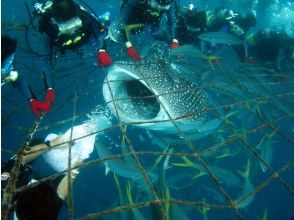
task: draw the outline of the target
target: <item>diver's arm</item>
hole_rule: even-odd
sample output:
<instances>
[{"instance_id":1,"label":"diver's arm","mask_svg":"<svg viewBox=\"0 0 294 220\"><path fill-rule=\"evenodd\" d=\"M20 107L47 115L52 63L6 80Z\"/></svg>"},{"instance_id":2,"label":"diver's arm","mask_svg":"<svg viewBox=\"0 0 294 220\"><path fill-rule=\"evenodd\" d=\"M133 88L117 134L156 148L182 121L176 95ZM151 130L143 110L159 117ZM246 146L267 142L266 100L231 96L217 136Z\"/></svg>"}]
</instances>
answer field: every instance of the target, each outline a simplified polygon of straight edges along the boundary
<instances>
[{"instance_id":1,"label":"diver's arm","mask_svg":"<svg viewBox=\"0 0 294 220\"><path fill-rule=\"evenodd\" d=\"M132 23L131 20L133 16L137 13L136 10L138 10L138 4L143 4L146 2L142 1L139 3L135 0L131 0L127 2L122 11L122 17L121 19L124 25L121 30L123 38L124 38L125 42L125 47L126 45L128 55L134 60L139 60L141 59L140 55L133 46L131 42L131 33L135 30L144 27L144 23Z\"/></svg>"},{"instance_id":2,"label":"diver's arm","mask_svg":"<svg viewBox=\"0 0 294 220\"><path fill-rule=\"evenodd\" d=\"M106 66L110 65L112 61L110 56L109 55L106 51L107 37L107 26L104 25L102 21L101 21L93 15L81 8L80 9L81 15L80 15L82 20L84 24L82 25L90 26L93 35L97 43L99 49L98 51L97 58L97 62L99 66Z\"/></svg>"},{"instance_id":3,"label":"diver's arm","mask_svg":"<svg viewBox=\"0 0 294 220\"><path fill-rule=\"evenodd\" d=\"M179 46L179 42L178 41L175 37L176 23L176 15L175 10L176 12L176 7L175 2L173 2L170 8L167 13L168 22L169 26L170 33L172 40L171 45L170 43L170 48L177 48Z\"/></svg>"},{"instance_id":4,"label":"diver's arm","mask_svg":"<svg viewBox=\"0 0 294 220\"><path fill-rule=\"evenodd\" d=\"M41 144L35 145L24 150L22 158L22 163L23 165L35 159L48 150L53 147L63 147L65 146L61 143L64 143L63 136L61 135L50 141L49 140Z\"/></svg>"},{"instance_id":5,"label":"diver's arm","mask_svg":"<svg viewBox=\"0 0 294 220\"><path fill-rule=\"evenodd\" d=\"M40 49L44 55L39 56L36 60L36 64L37 70L41 72L39 73L44 75L44 82L46 89L45 101L42 102L38 101L34 96L30 101L31 110L36 117L40 117L42 113L46 113L50 112L51 108L51 106L53 103L55 99L55 93L53 89L52 74L51 60L52 58L52 48L51 43L49 39L49 37L44 35L41 39L40 41L41 41L39 45Z\"/></svg>"},{"instance_id":6,"label":"diver's arm","mask_svg":"<svg viewBox=\"0 0 294 220\"><path fill-rule=\"evenodd\" d=\"M12 85L15 85L23 96L24 96L27 102L29 103L32 98L34 98L34 96L30 88L25 76L22 73L18 72L18 77L16 81L12 83L14 84Z\"/></svg>"},{"instance_id":7,"label":"diver's arm","mask_svg":"<svg viewBox=\"0 0 294 220\"><path fill-rule=\"evenodd\" d=\"M72 182L75 179L79 172L77 169L75 169L70 171L70 176L69 178L69 173L66 174L59 184L57 188L57 193L59 197L64 201L68 194L68 189L69 179L70 177ZM74 163L73 165L74 167L79 165L81 162L80 158L78 158Z\"/></svg>"},{"instance_id":8,"label":"diver's arm","mask_svg":"<svg viewBox=\"0 0 294 220\"><path fill-rule=\"evenodd\" d=\"M39 43L38 42L39 49L43 55L44 56L39 56L37 60L36 59L37 70L41 72L40 73L44 74L45 81L45 85L47 89L49 88L53 88L52 71L52 62L51 64L52 58L52 51L53 47L52 46L50 36L49 38L48 33L50 33L52 26L50 22L51 17L46 13L47 14L43 15L39 21L39 29L40 33L42 36Z\"/></svg>"},{"instance_id":9,"label":"diver's arm","mask_svg":"<svg viewBox=\"0 0 294 220\"><path fill-rule=\"evenodd\" d=\"M23 64L17 60L16 59L14 65L15 63L16 70L12 70L15 71L16 71L17 77L15 80L12 80L12 85L17 87L17 88L24 97L28 103L34 96L34 95L31 90L27 81L28 76L26 71L28 70L24 67L23 68ZM25 71L18 71L19 69L23 69ZM17 54L18 52L18 48L16 52Z\"/></svg>"},{"instance_id":10,"label":"diver's arm","mask_svg":"<svg viewBox=\"0 0 294 220\"><path fill-rule=\"evenodd\" d=\"M24 165L35 159L42 154L48 150L48 148L46 144L39 144L27 149L25 149L22 155L22 158L21 163Z\"/></svg>"},{"instance_id":11,"label":"diver's arm","mask_svg":"<svg viewBox=\"0 0 294 220\"><path fill-rule=\"evenodd\" d=\"M134 24L130 23L131 18L134 16L134 12L138 9L136 9L138 6L137 0L129 0L125 6L124 6L121 17L124 24L124 26L122 30L122 34L126 42L131 42L131 38L130 36L132 32L132 31L143 26L143 24Z\"/></svg>"},{"instance_id":12,"label":"diver's arm","mask_svg":"<svg viewBox=\"0 0 294 220\"><path fill-rule=\"evenodd\" d=\"M106 45L105 40L107 36L107 28L100 19L91 14L85 10L81 8L80 7L81 18L85 26L90 26L93 35L98 45L98 48L101 49L105 49Z\"/></svg>"},{"instance_id":13,"label":"diver's arm","mask_svg":"<svg viewBox=\"0 0 294 220\"><path fill-rule=\"evenodd\" d=\"M51 88L53 88L52 69L52 62L51 64L52 58L52 47L50 39L47 35L44 34L40 43L40 51L45 55L38 58L36 63L38 69L44 76L44 81L46 89Z\"/></svg>"},{"instance_id":14,"label":"diver's arm","mask_svg":"<svg viewBox=\"0 0 294 220\"><path fill-rule=\"evenodd\" d=\"M174 39L175 39L176 22L175 5L175 1L171 6L167 13L168 22L169 26L170 34L173 40Z\"/></svg>"}]
</instances>

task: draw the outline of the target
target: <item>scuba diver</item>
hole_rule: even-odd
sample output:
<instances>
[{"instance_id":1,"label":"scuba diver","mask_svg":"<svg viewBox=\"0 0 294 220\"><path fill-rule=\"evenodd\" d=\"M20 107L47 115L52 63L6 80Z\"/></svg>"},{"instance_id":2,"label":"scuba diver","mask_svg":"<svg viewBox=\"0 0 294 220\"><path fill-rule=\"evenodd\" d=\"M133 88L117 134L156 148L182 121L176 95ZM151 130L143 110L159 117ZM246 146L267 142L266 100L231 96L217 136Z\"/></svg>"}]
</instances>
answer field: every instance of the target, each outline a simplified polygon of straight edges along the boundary
<instances>
[{"instance_id":1,"label":"scuba diver","mask_svg":"<svg viewBox=\"0 0 294 220\"><path fill-rule=\"evenodd\" d=\"M37 117L41 116L41 112L46 113L50 111L50 108L54 101L54 91L51 86L45 83L46 89L45 101L41 102L37 100L26 80L25 76L14 68L14 61L17 45L17 40L14 39L6 35L2 35L1 38L1 87L8 83L10 83L14 86L18 88L25 97L30 104L31 112ZM45 76L45 80L46 78L48 76Z\"/></svg>"},{"instance_id":2,"label":"scuba diver","mask_svg":"<svg viewBox=\"0 0 294 220\"><path fill-rule=\"evenodd\" d=\"M46 77L46 83L53 93L51 101L54 102L54 96L53 87L51 59L54 55L53 54L58 51L64 54L68 49L79 53L79 49L84 45L89 44L90 40L94 39L99 50L98 51L97 59L99 66L107 66L111 64L111 58L106 51L106 43L107 27L108 23L104 25L104 20L100 20L80 6L76 4L73 0L53 0L53 2L49 1L43 4L37 3L35 5L38 21L38 26L39 32L43 34L39 47L43 54L47 54L47 55L39 57L39 67Z\"/></svg>"},{"instance_id":3,"label":"scuba diver","mask_svg":"<svg viewBox=\"0 0 294 220\"><path fill-rule=\"evenodd\" d=\"M126 40L125 46L126 44L128 54L132 59L137 60L141 59L140 55L133 46L131 42L131 34L146 27L146 26L150 26L154 32L160 29L160 22L163 17L166 16L169 27L170 40L171 42L170 47L175 48L179 46L179 42L175 37L176 19L175 15L176 7L176 0L124 0L121 6L121 10L123 26L122 32L125 42Z\"/></svg>"},{"instance_id":4,"label":"scuba diver","mask_svg":"<svg viewBox=\"0 0 294 220\"><path fill-rule=\"evenodd\" d=\"M37 185L18 192L13 195L13 203L11 207L7 207L11 213L14 209L14 219L25 220L33 220L37 219L52 220L57 219L60 211L68 194L68 187L69 173L57 176L59 177L50 179ZM60 145L63 141L61 136L49 141L45 141L41 139L37 139L32 142L32 146L27 148L22 155L20 169L16 189L35 183L38 178L33 171L32 164L35 159L45 152L46 152L57 145ZM2 197L5 193L5 188L12 174L10 173L15 164L16 155L14 156L6 163L1 163L1 185ZM76 169L72 169L70 176L73 182L76 177L80 172ZM73 162L73 166L79 165L82 161L78 158Z\"/></svg>"},{"instance_id":5,"label":"scuba diver","mask_svg":"<svg viewBox=\"0 0 294 220\"><path fill-rule=\"evenodd\" d=\"M99 49L97 57L98 63L101 66L107 66L111 64L111 59L105 50L106 48L106 41L107 27L108 23L106 24L101 20L95 17L80 6L76 4L73 0L54 0L53 2L49 1L43 5L37 4L35 6L38 11L39 19L39 31L46 34L49 38L51 45L59 49L63 52L66 50L75 50L83 44L88 42L92 36L94 37ZM48 50L51 48L47 48Z\"/></svg>"},{"instance_id":6,"label":"scuba diver","mask_svg":"<svg viewBox=\"0 0 294 220\"><path fill-rule=\"evenodd\" d=\"M276 31L268 28L264 28L256 32L248 35L245 40L247 47L246 54L243 56L251 57L252 59L257 58L264 62L269 62L273 64L273 68L278 71L282 70L280 65L283 58L288 58L293 61L294 57L294 38L283 32Z\"/></svg>"},{"instance_id":7,"label":"scuba diver","mask_svg":"<svg viewBox=\"0 0 294 220\"><path fill-rule=\"evenodd\" d=\"M180 11L178 15L177 30L177 38L184 42L188 44L197 42L197 36L205 31L210 32L221 31L229 33L241 38L243 38L250 28L256 25L256 16L254 12L250 12L244 16L242 16L228 9L218 9L206 11L202 11L198 10L190 3L189 7L183 7Z\"/></svg>"}]
</instances>

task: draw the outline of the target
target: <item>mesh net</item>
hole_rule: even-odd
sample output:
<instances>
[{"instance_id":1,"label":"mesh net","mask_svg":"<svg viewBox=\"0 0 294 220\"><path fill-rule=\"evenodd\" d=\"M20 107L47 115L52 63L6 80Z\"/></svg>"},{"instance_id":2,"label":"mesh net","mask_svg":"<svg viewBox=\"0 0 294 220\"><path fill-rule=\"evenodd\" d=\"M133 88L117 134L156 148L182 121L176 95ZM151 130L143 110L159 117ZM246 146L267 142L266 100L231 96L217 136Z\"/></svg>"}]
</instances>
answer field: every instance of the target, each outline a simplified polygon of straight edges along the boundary
<instances>
[{"instance_id":1,"label":"mesh net","mask_svg":"<svg viewBox=\"0 0 294 220\"><path fill-rule=\"evenodd\" d=\"M278 218L282 215L285 220L293 217L293 123L293 63L282 72L277 72L257 64L239 64L230 48L219 48L215 57L202 55L189 47L182 47L169 55L161 43L150 46L145 60L135 63L129 61L115 63L116 67L109 70L98 68L95 63L95 52L91 50L82 55L71 53L64 56L57 54L53 61L53 71L56 93L56 101L50 113L42 116L37 120L33 117L27 104L19 94L14 92L15 88L9 86L2 90L2 160L6 160L13 155L17 154L15 166L12 171L10 180L2 196L2 216L7 218L12 197L16 193L66 174L70 175L78 169L80 173L75 180L68 178L67 214L63 218L74 219L96 219L100 218L129 219L217 219L222 216L228 219L236 219ZM65 134L64 142L52 146L52 150L63 149L57 153L62 157L48 155L37 159L34 168L41 178L35 183L18 188L16 187L21 159L34 139L46 136L50 133ZM38 56L30 51L25 42L20 39L19 44L21 50L17 58L19 68L28 71L29 81L38 97L42 100L44 87L41 83L43 79L35 68L34 63ZM22 36L21 24L17 27L8 23L4 24L8 32ZM115 49L111 57L118 60L122 55ZM93 151L90 139L94 136L95 146ZM84 156L84 160L77 164L77 158ZM48 164L56 170L48 172ZM76 149L77 143L82 144L80 150ZM57 172L62 166L67 168ZM82 124L83 130L77 129ZM32 41L34 33L30 33Z\"/></svg>"}]
</instances>

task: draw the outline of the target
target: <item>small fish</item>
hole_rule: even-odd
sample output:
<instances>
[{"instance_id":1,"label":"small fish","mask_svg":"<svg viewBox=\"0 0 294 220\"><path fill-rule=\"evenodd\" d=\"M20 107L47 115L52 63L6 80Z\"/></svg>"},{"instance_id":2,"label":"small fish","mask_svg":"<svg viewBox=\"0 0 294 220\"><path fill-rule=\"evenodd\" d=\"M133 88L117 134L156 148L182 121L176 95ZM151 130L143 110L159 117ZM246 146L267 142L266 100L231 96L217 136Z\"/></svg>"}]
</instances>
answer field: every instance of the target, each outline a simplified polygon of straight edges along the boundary
<instances>
[{"instance_id":1,"label":"small fish","mask_svg":"<svg viewBox=\"0 0 294 220\"><path fill-rule=\"evenodd\" d=\"M209 195L211 197L220 204L224 204L225 202L223 196L218 192L214 189L210 187L203 185L201 185L200 188L205 191L205 194Z\"/></svg>"},{"instance_id":2,"label":"small fish","mask_svg":"<svg viewBox=\"0 0 294 220\"><path fill-rule=\"evenodd\" d=\"M266 208L265 207L263 215L260 219L260 217L257 219L262 220L268 220L268 209Z\"/></svg>"},{"instance_id":3,"label":"small fish","mask_svg":"<svg viewBox=\"0 0 294 220\"><path fill-rule=\"evenodd\" d=\"M209 218L208 216L208 212L210 209L209 207L201 206L200 207L196 207L197 211L201 213L203 215L203 219L206 220L210 219ZM203 198L202 203L203 205L204 203L204 205L208 203L206 202L205 198Z\"/></svg>"},{"instance_id":4,"label":"small fish","mask_svg":"<svg viewBox=\"0 0 294 220\"><path fill-rule=\"evenodd\" d=\"M202 40L207 41L213 44L217 44L232 45L239 45L243 44L242 40L239 39L235 36L227 33L221 32L207 32L199 35L198 38Z\"/></svg>"},{"instance_id":5,"label":"small fish","mask_svg":"<svg viewBox=\"0 0 294 220\"><path fill-rule=\"evenodd\" d=\"M241 204L240 202L237 206L240 210L240 208L245 208L251 204L254 199L254 194L249 196L247 195L253 191L254 187L250 180L250 160L248 159L247 165L245 170L244 172L238 171L238 172L244 177L245 181L241 196L240 197L238 200L241 200ZM246 199L243 198L246 197Z\"/></svg>"},{"instance_id":6,"label":"small fish","mask_svg":"<svg viewBox=\"0 0 294 220\"><path fill-rule=\"evenodd\" d=\"M267 164L270 165L273 157L273 152L274 148L273 147L273 143L276 143L276 141L272 141L272 137L275 135L276 131L274 131L270 134L268 134L263 137L262 138L256 147L256 148L260 150L260 155ZM261 162L260 163L260 167L263 172L266 172L267 168L267 166Z\"/></svg>"},{"instance_id":7,"label":"small fish","mask_svg":"<svg viewBox=\"0 0 294 220\"><path fill-rule=\"evenodd\" d=\"M272 144L274 143L274 142L270 140L266 140L261 147L261 156L268 165L270 165L272 160L273 155L273 151L274 149ZM267 168L261 161L260 163L260 167L263 172L266 172Z\"/></svg>"},{"instance_id":8,"label":"small fish","mask_svg":"<svg viewBox=\"0 0 294 220\"><path fill-rule=\"evenodd\" d=\"M130 205L133 205L134 203L131 190L131 185L129 181L126 187L126 190L127 200ZM145 219L141 212L136 208L132 208L132 211L131 209L134 219L139 220L145 220Z\"/></svg>"},{"instance_id":9,"label":"small fish","mask_svg":"<svg viewBox=\"0 0 294 220\"><path fill-rule=\"evenodd\" d=\"M239 178L235 176L232 172L229 171L216 166L209 166L210 171L222 182L225 184L230 185L238 186L240 183L240 182ZM206 170L200 165L193 162L189 159L186 157L182 157L180 158L184 160L184 163L171 163L175 166L182 167L189 167L198 169L201 172L192 178L194 179L197 178L206 174Z\"/></svg>"}]
</instances>

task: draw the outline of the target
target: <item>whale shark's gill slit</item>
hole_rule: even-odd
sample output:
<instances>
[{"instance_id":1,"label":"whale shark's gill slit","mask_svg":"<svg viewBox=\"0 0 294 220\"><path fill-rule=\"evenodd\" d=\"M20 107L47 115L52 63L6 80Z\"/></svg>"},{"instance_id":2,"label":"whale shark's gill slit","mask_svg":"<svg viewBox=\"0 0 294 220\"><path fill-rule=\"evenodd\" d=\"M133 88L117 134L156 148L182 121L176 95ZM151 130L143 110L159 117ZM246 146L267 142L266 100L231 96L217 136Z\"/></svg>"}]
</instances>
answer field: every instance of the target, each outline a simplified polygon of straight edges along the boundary
<instances>
[{"instance_id":1,"label":"whale shark's gill slit","mask_svg":"<svg viewBox=\"0 0 294 220\"><path fill-rule=\"evenodd\" d=\"M134 79L128 79L128 80L120 82L120 84L117 88L119 89L116 97L122 100L117 101L117 107L119 110L129 114L129 116L137 119L144 120L149 120L155 118L158 114L160 110L160 104L152 91L143 84L140 80Z\"/></svg>"}]
</instances>

